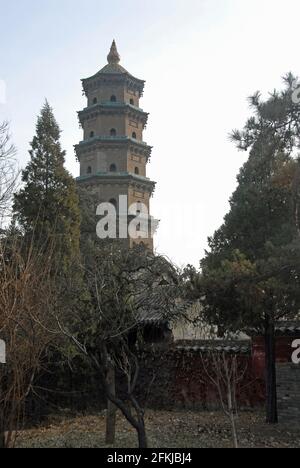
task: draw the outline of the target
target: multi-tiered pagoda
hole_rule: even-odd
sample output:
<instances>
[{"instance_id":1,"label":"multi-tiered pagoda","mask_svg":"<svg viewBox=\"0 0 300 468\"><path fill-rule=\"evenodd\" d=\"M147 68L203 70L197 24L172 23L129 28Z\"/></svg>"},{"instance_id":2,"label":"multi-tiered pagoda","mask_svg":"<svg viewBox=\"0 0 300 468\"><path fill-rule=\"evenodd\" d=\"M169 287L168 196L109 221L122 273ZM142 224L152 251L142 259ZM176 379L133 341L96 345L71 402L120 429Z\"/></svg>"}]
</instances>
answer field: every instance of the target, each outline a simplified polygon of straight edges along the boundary
<instances>
[{"instance_id":1,"label":"multi-tiered pagoda","mask_svg":"<svg viewBox=\"0 0 300 468\"><path fill-rule=\"evenodd\" d=\"M143 140L143 133L148 120L148 114L140 108L140 100L143 94L145 82L134 77L120 65L120 57L114 40L108 58L108 64L92 77L82 80L84 92L87 98L87 107L79 113L79 119L84 132L83 140L76 147L77 156L80 163L80 176L77 183L84 185L99 196L99 203L108 202L115 206L118 212L120 196L124 201L124 196L127 196L127 207L137 204L147 208L150 214L150 199L156 185L147 177L146 172L152 149ZM149 234L145 235L142 230L140 237L133 239L129 237L127 241L129 247L141 243L153 250L153 237L149 228ZM149 214L149 225L151 219Z\"/></svg>"}]
</instances>

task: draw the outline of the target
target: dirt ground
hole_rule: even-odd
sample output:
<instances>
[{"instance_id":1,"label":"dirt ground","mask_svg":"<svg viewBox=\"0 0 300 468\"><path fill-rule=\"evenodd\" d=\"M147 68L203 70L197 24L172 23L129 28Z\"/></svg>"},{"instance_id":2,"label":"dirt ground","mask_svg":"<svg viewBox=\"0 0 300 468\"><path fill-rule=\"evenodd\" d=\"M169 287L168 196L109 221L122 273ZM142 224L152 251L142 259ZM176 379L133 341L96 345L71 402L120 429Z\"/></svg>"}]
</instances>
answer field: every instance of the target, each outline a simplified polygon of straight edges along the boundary
<instances>
[{"instance_id":1,"label":"dirt ground","mask_svg":"<svg viewBox=\"0 0 300 468\"><path fill-rule=\"evenodd\" d=\"M232 440L230 426L226 417L220 413L200 412L179 412L147 411L146 424L150 448L232 448ZM64 415L51 417L42 427L25 430L18 435L17 442L17 448L105 448L104 438L105 430L105 413L93 415L72 417ZM300 448L300 422L298 428L278 425L272 428L264 423L264 413L252 412L240 413L238 425L239 440L241 448ZM117 425L117 436L115 448L133 448L137 446L135 432L122 417L118 414Z\"/></svg>"}]
</instances>

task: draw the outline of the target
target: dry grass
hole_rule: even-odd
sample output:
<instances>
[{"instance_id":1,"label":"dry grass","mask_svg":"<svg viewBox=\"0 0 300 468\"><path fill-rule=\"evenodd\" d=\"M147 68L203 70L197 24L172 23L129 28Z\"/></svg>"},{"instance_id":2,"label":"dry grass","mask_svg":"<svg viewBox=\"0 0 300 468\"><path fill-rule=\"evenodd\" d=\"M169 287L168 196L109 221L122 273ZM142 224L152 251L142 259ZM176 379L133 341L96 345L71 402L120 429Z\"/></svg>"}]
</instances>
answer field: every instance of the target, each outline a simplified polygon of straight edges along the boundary
<instances>
[{"instance_id":1,"label":"dry grass","mask_svg":"<svg viewBox=\"0 0 300 468\"><path fill-rule=\"evenodd\" d=\"M146 419L149 440L151 448L232 448L232 441L230 427L226 418L220 413L212 413L148 411ZM20 433L17 440L17 447L34 448L105 448L104 440L105 428L105 413L96 415L70 417L62 416L54 416L42 427L26 430ZM300 447L300 428L289 428L282 426L270 427L264 423L263 414L247 412L240 415L238 426L240 443L241 447L286 448ZM117 433L116 448L136 448L136 433L119 414L117 424Z\"/></svg>"}]
</instances>

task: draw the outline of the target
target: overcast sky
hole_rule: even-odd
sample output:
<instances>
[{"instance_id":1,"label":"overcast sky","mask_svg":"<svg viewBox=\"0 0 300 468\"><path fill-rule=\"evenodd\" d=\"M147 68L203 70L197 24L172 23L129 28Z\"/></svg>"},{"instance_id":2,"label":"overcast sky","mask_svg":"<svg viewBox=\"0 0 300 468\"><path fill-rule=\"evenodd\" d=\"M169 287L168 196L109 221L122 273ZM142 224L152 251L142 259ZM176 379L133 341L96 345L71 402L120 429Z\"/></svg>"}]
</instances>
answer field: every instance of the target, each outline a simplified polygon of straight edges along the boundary
<instances>
[{"instance_id":1,"label":"overcast sky","mask_svg":"<svg viewBox=\"0 0 300 468\"><path fill-rule=\"evenodd\" d=\"M246 157L228 141L228 133L234 128L241 128L249 114L246 97L259 89L265 93L281 86L281 76L290 71L300 76L300 55L299 38L300 0L90 0L86 2L79 0L0 0L0 101L4 81L6 85L6 103L0 103L0 119L10 120L21 168L28 159L29 142L34 134L36 118L46 96L54 109L56 117L63 131L62 138L63 147L67 150L67 167L75 177L79 175L79 166L75 159L73 147L82 137L77 118L77 111L85 106L80 79L93 75L104 65L113 37L117 42L122 64L131 74L147 81L141 107L151 114L144 140L154 147L151 163L148 168L148 176L157 181L157 187L152 203L152 214L162 221L154 244L158 251L168 256L181 266L190 263L197 265L207 246L207 239L220 225L229 207L228 201L236 186L236 176Z\"/></svg>"}]
</instances>

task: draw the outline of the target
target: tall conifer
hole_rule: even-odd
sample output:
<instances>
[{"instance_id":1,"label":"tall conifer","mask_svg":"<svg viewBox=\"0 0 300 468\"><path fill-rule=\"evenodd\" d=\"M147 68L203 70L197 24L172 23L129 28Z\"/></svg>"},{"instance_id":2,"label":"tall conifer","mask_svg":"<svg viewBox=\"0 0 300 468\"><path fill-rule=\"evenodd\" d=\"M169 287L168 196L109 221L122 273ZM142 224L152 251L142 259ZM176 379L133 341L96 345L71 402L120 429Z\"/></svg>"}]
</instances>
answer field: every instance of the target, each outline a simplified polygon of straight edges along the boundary
<instances>
[{"instance_id":1,"label":"tall conifer","mask_svg":"<svg viewBox=\"0 0 300 468\"><path fill-rule=\"evenodd\" d=\"M61 132L49 103L46 101L37 120L36 133L31 143L30 156L30 161L22 174L23 188L15 195L14 210L15 218L27 237L33 235L41 245L48 240L54 239L55 250L60 253L62 259L67 260L78 254L79 248L80 226L80 214L75 181L65 168L65 152L61 147L60 138Z\"/></svg>"}]
</instances>

